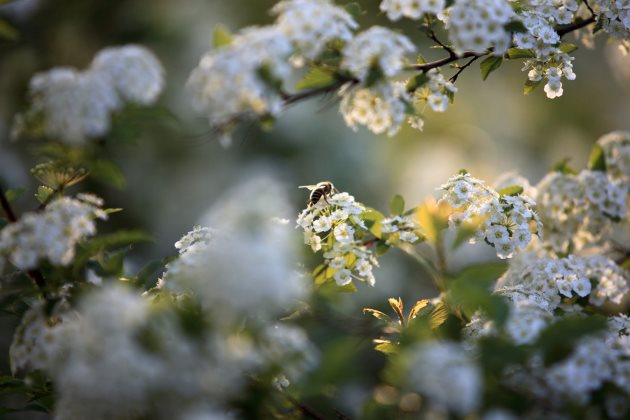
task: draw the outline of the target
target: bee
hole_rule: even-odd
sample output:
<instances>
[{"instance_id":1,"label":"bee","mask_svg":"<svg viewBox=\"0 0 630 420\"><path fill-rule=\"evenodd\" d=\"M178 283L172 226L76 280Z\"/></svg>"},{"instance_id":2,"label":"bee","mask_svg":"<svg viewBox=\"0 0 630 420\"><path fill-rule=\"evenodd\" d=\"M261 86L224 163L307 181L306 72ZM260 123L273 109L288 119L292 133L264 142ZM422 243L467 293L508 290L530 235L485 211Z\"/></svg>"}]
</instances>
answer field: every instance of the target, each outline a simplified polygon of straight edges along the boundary
<instances>
[{"instance_id":1,"label":"bee","mask_svg":"<svg viewBox=\"0 0 630 420\"><path fill-rule=\"evenodd\" d=\"M309 198L307 202L308 207L314 206L323 198L326 203L329 204L326 198L332 195L332 193L337 191L333 184L329 181L320 182L315 185L308 185L298 187L300 188L308 188L311 192Z\"/></svg>"}]
</instances>

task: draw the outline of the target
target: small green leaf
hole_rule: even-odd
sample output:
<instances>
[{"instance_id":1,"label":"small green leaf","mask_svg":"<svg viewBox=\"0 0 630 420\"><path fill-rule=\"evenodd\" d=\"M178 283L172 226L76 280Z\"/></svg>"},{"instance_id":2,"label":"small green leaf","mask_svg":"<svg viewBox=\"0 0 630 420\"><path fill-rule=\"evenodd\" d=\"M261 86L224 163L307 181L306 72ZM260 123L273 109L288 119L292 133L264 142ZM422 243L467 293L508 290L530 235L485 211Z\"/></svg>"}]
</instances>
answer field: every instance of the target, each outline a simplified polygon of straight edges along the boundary
<instances>
[{"instance_id":1,"label":"small green leaf","mask_svg":"<svg viewBox=\"0 0 630 420\"><path fill-rule=\"evenodd\" d=\"M0 38L5 40L14 41L19 38L19 34L17 30L10 24L4 19L0 19Z\"/></svg>"},{"instance_id":2,"label":"small green leaf","mask_svg":"<svg viewBox=\"0 0 630 420\"><path fill-rule=\"evenodd\" d=\"M399 215L403 213L404 211L405 202L403 197L401 195L397 194L392 199L390 203L390 213L393 215Z\"/></svg>"},{"instance_id":3,"label":"small green leaf","mask_svg":"<svg viewBox=\"0 0 630 420\"><path fill-rule=\"evenodd\" d=\"M438 302L433 309L429 317L429 324L432 329L434 329L438 327L444 323L448 317L449 313L447 306L442 302Z\"/></svg>"},{"instance_id":4,"label":"small green leaf","mask_svg":"<svg viewBox=\"0 0 630 420\"><path fill-rule=\"evenodd\" d=\"M25 191L25 189L21 188L13 188L15 189L10 189L5 191L5 195L6 199L10 202L12 202L21 196Z\"/></svg>"},{"instance_id":5,"label":"small green leaf","mask_svg":"<svg viewBox=\"0 0 630 420\"><path fill-rule=\"evenodd\" d=\"M303 79L298 82L295 89L299 91L303 90L320 88L324 87L329 86L335 82L336 80L334 73L330 71L320 67L312 67L306 74Z\"/></svg>"},{"instance_id":6,"label":"small green leaf","mask_svg":"<svg viewBox=\"0 0 630 420\"><path fill-rule=\"evenodd\" d=\"M382 341L377 344L374 348L376 350L385 354L394 354L398 352L398 346L395 344L389 341Z\"/></svg>"},{"instance_id":7,"label":"small green leaf","mask_svg":"<svg viewBox=\"0 0 630 420\"><path fill-rule=\"evenodd\" d=\"M417 59L417 64L423 65L421 64L426 64L427 62L423 56L423 55L419 53ZM425 74L423 73L422 73L423 75Z\"/></svg>"},{"instance_id":8,"label":"small green leaf","mask_svg":"<svg viewBox=\"0 0 630 420\"><path fill-rule=\"evenodd\" d=\"M598 19L594 26L593 25L592 33L593 35L597 33L603 29L603 19Z\"/></svg>"},{"instance_id":9,"label":"small green leaf","mask_svg":"<svg viewBox=\"0 0 630 420\"><path fill-rule=\"evenodd\" d=\"M365 87L371 87L377 84L378 82L384 78L384 75L382 70L379 65L374 65L370 67L370 68L364 82Z\"/></svg>"},{"instance_id":10,"label":"small green leaf","mask_svg":"<svg viewBox=\"0 0 630 420\"><path fill-rule=\"evenodd\" d=\"M527 29L521 21L516 20L514 21L509 22L503 26L506 32L521 33L526 33Z\"/></svg>"},{"instance_id":11,"label":"small green leaf","mask_svg":"<svg viewBox=\"0 0 630 420\"><path fill-rule=\"evenodd\" d=\"M126 185L126 179L121 169L116 164L111 161L103 159L100 159L93 162L90 167L90 172L93 178L107 185L109 185L118 189L124 189Z\"/></svg>"},{"instance_id":12,"label":"small green leaf","mask_svg":"<svg viewBox=\"0 0 630 420\"><path fill-rule=\"evenodd\" d=\"M573 351L578 340L582 338L605 330L607 323L606 318L600 315L595 315L591 316L570 316L559 320L544 330L535 342L534 347L541 350L546 367L565 358Z\"/></svg>"},{"instance_id":13,"label":"small green leaf","mask_svg":"<svg viewBox=\"0 0 630 420\"><path fill-rule=\"evenodd\" d=\"M408 92L412 92L423 86L425 84L430 80L428 76L424 73L421 73L413 77L407 82L406 89Z\"/></svg>"},{"instance_id":14,"label":"small green leaf","mask_svg":"<svg viewBox=\"0 0 630 420\"><path fill-rule=\"evenodd\" d=\"M263 82L264 82L271 88L279 92L282 88L283 83L281 79L280 79L273 73L272 68L268 65L263 65L257 69L257 74Z\"/></svg>"},{"instance_id":15,"label":"small green leaf","mask_svg":"<svg viewBox=\"0 0 630 420\"><path fill-rule=\"evenodd\" d=\"M385 218L383 214L372 208L369 208L359 216L361 219L366 222L366 224L369 228L370 232L380 239L382 236L382 227L379 222Z\"/></svg>"},{"instance_id":16,"label":"small green leaf","mask_svg":"<svg viewBox=\"0 0 630 420\"><path fill-rule=\"evenodd\" d=\"M385 322L387 324L389 324L393 322L393 321L390 316L380 311L370 308L363 308L363 313L365 314L369 314L378 319Z\"/></svg>"},{"instance_id":17,"label":"small green leaf","mask_svg":"<svg viewBox=\"0 0 630 420\"><path fill-rule=\"evenodd\" d=\"M527 80L524 85L524 94L527 95L531 94L541 83L542 80L535 81Z\"/></svg>"},{"instance_id":18,"label":"small green leaf","mask_svg":"<svg viewBox=\"0 0 630 420\"><path fill-rule=\"evenodd\" d=\"M533 58L536 56L534 51L530 49L524 49L513 47L514 48L509 48L506 54L508 59L514 59Z\"/></svg>"},{"instance_id":19,"label":"small green leaf","mask_svg":"<svg viewBox=\"0 0 630 420\"><path fill-rule=\"evenodd\" d=\"M231 44L233 40L232 36L226 26L219 24L214 29L212 37L212 44L214 48L218 49L227 46Z\"/></svg>"},{"instance_id":20,"label":"small green leaf","mask_svg":"<svg viewBox=\"0 0 630 420\"><path fill-rule=\"evenodd\" d=\"M555 163L550 169L552 171L556 171L561 173L565 175L575 175L578 173L577 172L574 168L569 165L570 158L565 158Z\"/></svg>"},{"instance_id":21,"label":"small green leaf","mask_svg":"<svg viewBox=\"0 0 630 420\"><path fill-rule=\"evenodd\" d=\"M605 173L607 167L606 163L605 154L603 149L597 142L592 148L588 162L588 169L595 171L604 171Z\"/></svg>"},{"instance_id":22,"label":"small green leaf","mask_svg":"<svg viewBox=\"0 0 630 420\"><path fill-rule=\"evenodd\" d=\"M501 66L503 60L501 56L490 56L483 60L480 64L481 76L484 81L488 78L489 74L497 69Z\"/></svg>"},{"instance_id":23,"label":"small green leaf","mask_svg":"<svg viewBox=\"0 0 630 420\"><path fill-rule=\"evenodd\" d=\"M517 185L513 185L501 189L497 191L500 195L505 196L515 196L523 193L524 190L522 186Z\"/></svg>"},{"instance_id":24,"label":"small green leaf","mask_svg":"<svg viewBox=\"0 0 630 420\"><path fill-rule=\"evenodd\" d=\"M359 19L363 12L358 2L353 2L345 5L344 4L344 8L355 20Z\"/></svg>"},{"instance_id":25,"label":"small green leaf","mask_svg":"<svg viewBox=\"0 0 630 420\"><path fill-rule=\"evenodd\" d=\"M564 53L568 54L578 49L579 48L575 45L570 43L561 43L558 48Z\"/></svg>"}]
</instances>

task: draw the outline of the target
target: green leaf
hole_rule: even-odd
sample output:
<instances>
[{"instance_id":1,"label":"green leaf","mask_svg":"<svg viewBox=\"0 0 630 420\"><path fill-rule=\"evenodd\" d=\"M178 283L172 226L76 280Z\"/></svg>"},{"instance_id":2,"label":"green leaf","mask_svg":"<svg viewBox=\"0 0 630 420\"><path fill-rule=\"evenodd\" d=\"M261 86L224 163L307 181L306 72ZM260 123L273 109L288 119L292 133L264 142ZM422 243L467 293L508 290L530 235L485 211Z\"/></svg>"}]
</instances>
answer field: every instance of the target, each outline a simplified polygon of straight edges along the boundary
<instances>
[{"instance_id":1,"label":"green leaf","mask_svg":"<svg viewBox=\"0 0 630 420\"><path fill-rule=\"evenodd\" d=\"M370 232L380 239L382 236L382 227L380 223L385 217L383 214L372 208L367 208L360 216L361 219L366 222L366 226L369 228Z\"/></svg>"},{"instance_id":2,"label":"green leaf","mask_svg":"<svg viewBox=\"0 0 630 420\"><path fill-rule=\"evenodd\" d=\"M212 37L212 44L214 48L218 49L227 46L231 44L233 40L232 36L226 26L219 24L214 29Z\"/></svg>"},{"instance_id":3,"label":"green leaf","mask_svg":"<svg viewBox=\"0 0 630 420\"><path fill-rule=\"evenodd\" d=\"M445 322L449 314L448 307L442 302L438 302L435 306L430 314L429 319L429 324L432 329L438 328L440 326Z\"/></svg>"},{"instance_id":4,"label":"green leaf","mask_svg":"<svg viewBox=\"0 0 630 420\"><path fill-rule=\"evenodd\" d=\"M419 53L417 59L417 64L423 65L421 64L426 64L427 62L423 56L423 55ZM424 75L424 73L421 74Z\"/></svg>"},{"instance_id":5,"label":"green leaf","mask_svg":"<svg viewBox=\"0 0 630 420\"><path fill-rule=\"evenodd\" d=\"M379 65L374 65L370 67L370 68L364 82L365 87L371 87L377 84L378 82L384 78L384 75L382 70Z\"/></svg>"},{"instance_id":6,"label":"green leaf","mask_svg":"<svg viewBox=\"0 0 630 420\"><path fill-rule=\"evenodd\" d=\"M79 247L73 265L73 271L77 276L81 270L91 258L104 251L128 246L133 244L152 241L152 237L144 232L137 230L122 230L113 233L94 237L87 241Z\"/></svg>"},{"instance_id":7,"label":"green leaf","mask_svg":"<svg viewBox=\"0 0 630 420\"><path fill-rule=\"evenodd\" d=\"M570 158L565 158L561 160L552 165L551 169L549 170L559 172L565 175L576 175L577 171L567 163L570 161Z\"/></svg>"},{"instance_id":8,"label":"green leaf","mask_svg":"<svg viewBox=\"0 0 630 420\"><path fill-rule=\"evenodd\" d=\"M488 78L489 74L497 69L501 66L503 60L501 56L492 56L494 55L488 57L480 63L481 76L484 81Z\"/></svg>"},{"instance_id":9,"label":"green leaf","mask_svg":"<svg viewBox=\"0 0 630 420\"><path fill-rule=\"evenodd\" d=\"M4 19L0 19L0 39L12 41L16 41L19 37L19 32L10 24Z\"/></svg>"},{"instance_id":10,"label":"green leaf","mask_svg":"<svg viewBox=\"0 0 630 420\"><path fill-rule=\"evenodd\" d=\"M529 95L530 94L541 84L542 80L535 81L527 80L524 85L524 91L523 91L525 95Z\"/></svg>"},{"instance_id":11,"label":"green leaf","mask_svg":"<svg viewBox=\"0 0 630 420\"><path fill-rule=\"evenodd\" d=\"M332 85L336 80L334 73L330 71L320 67L312 67L306 74L303 79L298 82L295 89L299 91L303 90L320 88Z\"/></svg>"},{"instance_id":12,"label":"green leaf","mask_svg":"<svg viewBox=\"0 0 630 420\"><path fill-rule=\"evenodd\" d=\"M593 35L597 33L603 29L603 19L598 19L594 26L593 25L592 33Z\"/></svg>"},{"instance_id":13,"label":"green leaf","mask_svg":"<svg viewBox=\"0 0 630 420\"><path fill-rule=\"evenodd\" d=\"M423 86L425 84L430 80L428 76L424 73L421 73L413 77L407 82L406 89L408 92L412 92Z\"/></svg>"},{"instance_id":14,"label":"green leaf","mask_svg":"<svg viewBox=\"0 0 630 420\"><path fill-rule=\"evenodd\" d=\"M394 354L398 352L398 346L395 344L391 342L388 341L384 341L379 343L373 348L376 350L385 354Z\"/></svg>"},{"instance_id":15,"label":"green leaf","mask_svg":"<svg viewBox=\"0 0 630 420\"><path fill-rule=\"evenodd\" d=\"M513 47L509 48L506 54L508 59L514 59L533 58L536 56L534 51L530 49L524 49Z\"/></svg>"},{"instance_id":16,"label":"green leaf","mask_svg":"<svg viewBox=\"0 0 630 420\"><path fill-rule=\"evenodd\" d=\"M264 82L271 88L279 92L282 88L283 83L281 79L280 79L273 73L272 68L268 65L263 65L257 69L257 74L263 82Z\"/></svg>"},{"instance_id":17,"label":"green leaf","mask_svg":"<svg viewBox=\"0 0 630 420\"><path fill-rule=\"evenodd\" d=\"M528 352L522 346L518 346L503 338L495 337L483 337L477 342L480 355L480 362L485 371L497 377L502 374L505 368L514 365L518 365L523 363L527 360Z\"/></svg>"},{"instance_id":18,"label":"green leaf","mask_svg":"<svg viewBox=\"0 0 630 420\"><path fill-rule=\"evenodd\" d=\"M607 325L606 318L600 315L584 316L575 315L561 319L545 329L540 335L534 344L534 347L540 350L544 359L545 365L548 366L565 358L573 351L577 342L582 338L605 330Z\"/></svg>"},{"instance_id":19,"label":"green leaf","mask_svg":"<svg viewBox=\"0 0 630 420\"><path fill-rule=\"evenodd\" d=\"M505 196L515 196L523 193L524 190L522 186L516 185L511 185L513 186L508 186L497 191L500 195Z\"/></svg>"},{"instance_id":20,"label":"green leaf","mask_svg":"<svg viewBox=\"0 0 630 420\"><path fill-rule=\"evenodd\" d=\"M355 20L359 19L363 12L358 2L353 2L347 4L343 6L347 13L348 12Z\"/></svg>"},{"instance_id":21,"label":"green leaf","mask_svg":"<svg viewBox=\"0 0 630 420\"><path fill-rule=\"evenodd\" d=\"M527 29L521 21L516 20L507 23L504 26L505 31L509 32L518 33L526 33Z\"/></svg>"},{"instance_id":22,"label":"green leaf","mask_svg":"<svg viewBox=\"0 0 630 420\"><path fill-rule=\"evenodd\" d=\"M380 311L370 308L363 308L363 313L365 314L369 314L376 318L377 319L382 321L388 324L392 323L393 321L390 316Z\"/></svg>"},{"instance_id":23,"label":"green leaf","mask_svg":"<svg viewBox=\"0 0 630 420\"><path fill-rule=\"evenodd\" d=\"M47 186L42 186L44 185L37 187L37 191L35 194L36 199L42 204L48 202L52 194L54 194L54 190Z\"/></svg>"},{"instance_id":24,"label":"green leaf","mask_svg":"<svg viewBox=\"0 0 630 420\"><path fill-rule=\"evenodd\" d=\"M18 198L25 192L25 189L21 188L15 188L13 189L9 189L5 191L5 196L8 201L11 202L15 201Z\"/></svg>"},{"instance_id":25,"label":"green leaf","mask_svg":"<svg viewBox=\"0 0 630 420\"><path fill-rule=\"evenodd\" d=\"M478 225L474 223L472 224L462 223L456 228L455 237L451 246L451 250L454 250L465 243L470 239L475 236L478 229Z\"/></svg>"},{"instance_id":26,"label":"green leaf","mask_svg":"<svg viewBox=\"0 0 630 420\"><path fill-rule=\"evenodd\" d=\"M103 159L100 159L93 162L90 166L90 173L93 178L107 185L120 189L124 189L126 185L126 179L121 169L116 164L111 161Z\"/></svg>"},{"instance_id":27,"label":"green leaf","mask_svg":"<svg viewBox=\"0 0 630 420\"><path fill-rule=\"evenodd\" d=\"M558 48L564 53L568 54L578 49L579 48L575 45L570 43L561 43Z\"/></svg>"},{"instance_id":28,"label":"green leaf","mask_svg":"<svg viewBox=\"0 0 630 420\"><path fill-rule=\"evenodd\" d=\"M607 167L606 163L605 154L603 149L597 142L592 148L588 162L588 169L595 171L604 171L605 173Z\"/></svg>"},{"instance_id":29,"label":"green leaf","mask_svg":"<svg viewBox=\"0 0 630 420\"><path fill-rule=\"evenodd\" d=\"M390 203L390 213L393 215L399 215L403 213L404 211L405 203L404 199L401 195L397 194L392 199Z\"/></svg>"}]
</instances>

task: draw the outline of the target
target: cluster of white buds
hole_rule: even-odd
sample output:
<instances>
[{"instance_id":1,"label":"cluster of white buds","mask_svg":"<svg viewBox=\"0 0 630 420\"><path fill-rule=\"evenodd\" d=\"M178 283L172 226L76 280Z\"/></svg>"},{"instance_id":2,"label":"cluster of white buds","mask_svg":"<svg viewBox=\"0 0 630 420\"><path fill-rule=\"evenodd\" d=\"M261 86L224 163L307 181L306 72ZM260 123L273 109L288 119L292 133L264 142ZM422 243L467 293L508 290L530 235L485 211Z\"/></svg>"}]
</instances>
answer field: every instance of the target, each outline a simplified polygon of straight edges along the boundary
<instances>
[{"instance_id":1,"label":"cluster of white buds","mask_svg":"<svg viewBox=\"0 0 630 420\"><path fill-rule=\"evenodd\" d=\"M449 217L449 224L453 227L463 224L478 225L477 236L470 241L482 240L494 247L499 258L511 258L517 250L527 247L532 239L532 234L540 235L542 225L537 215L533 210L535 203L532 199L521 194L517 191L510 191L506 194L502 194L487 186L481 181L466 173L462 173L453 177L445 184L440 187L445 193L442 199L446 201L454 208L460 210Z\"/></svg>"},{"instance_id":2,"label":"cluster of white buds","mask_svg":"<svg viewBox=\"0 0 630 420\"><path fill-rule=\"evenodd\" d=\"M373 27L359 34L348 43L343 51L343 60L341 66L362 81L366 81L372 71L381 71L383 75L390 78L399 74L404 67L407 54L414 52L416 49L412 42L406 37L386 28L378 26Z\"/></svg>"},{"instance_id":3,"label":"cluster of white buds","mask_svg":"<svg viewBox=\"0 0 630 420\"><path fill-rule=\"evenodd\" d=\"M396 135L405 119L407 105L409 100L403 84L383 82L369 88L359 88L344 92L339 92L342 96L340 110L347 125L356 131L359 125L363 125L376 134L386 133L390 136Z\"/></svg>"},{"instance_id":4,"label":"cluster of white buds","mask_svg":"<svg viewBox=\"0 0 630 420\"><path fill-rule=\"evenodd\" d=\"M31 107L24 113L16 116L12 134L17 137L24 133L32 133L73 145L83 144L87 139L102 137L109 131L111 123L111 114L121 108L125 102L149 105L156 101L164 86L164 71L158 59L146 48L134 44L121 47L107 48L98 53L87 70L82 72L69 68L55 68L47 72L37 74L30 80L29 89Z\"/></svg>"},{"instance_id":5,"label":"cluster of white buds","mask_svg":"<svg viewBox=\"0 0 630 420\"><path fill-rule=\"evenodd\" d=\"M240 32L229 44L210 51L203 56L198 65L192 72L187 83L193 95L193 105L200 112L206 113L212 125L229 124L231 120L243 113L252 113L257 116L278 114L282 108L283 101L278 88L292 71L288 59L292 52L291 42L279 28L273 26L247 28Z\"/></svg>"},{"instance_id":6,"label":"cluster of white buds","mask_svg":"<svg viewBox=\"0 0 630 420\"><path fill-rule=\"evenodd\" d=\"M402 17L406 17L415 20L419 19L426 14L434 14L436 15L442 12L445 6L445 0L382 0L380 4L380 10L386 13L388 18L393 21L397 21Z\"/></svg>"},{"instance_id":7,"label":"cluster of white buds","mask_svg":"<svg viewBox=\"0 0 630 420\"><path fill-rule=\"evenodd\" d=\"M511 37L504 27L514 18L515 14L509 2L505 0L456 0L454 5L448 9L446 14L440 16L444 21L446 27L449 31L449 37L456 52L461 53L468 51L479 53L484 53L492 47L494 55L501 55L506 52L510 45Z\"/></svg>"},{"instance_id":8,"label":"cluster of white buds","mask_svg":"<svg viewBox=\"0 0 630 420\"><path fill-rule=\"evenodd\" d=\"M34 269L42 259L46 259L55 265L67 265L71 263L74 257L76 244L87 237L95 234L96 230L95 218L106 219L108 215L99 207L103 204L101 199L89 194L79 194L76 199L64 197L55 200L48 204L43 211L24 214L19 220L4 227L0 232L0 260L5 259L21 270Z\"/></svg>"},{"instance_id":9,"label":"cluster of white buds","mask_svg":"<svg viewBox=\"0 0 630 420\"><path fill-rule=\"evenodd\" d=\"M457 87L443 76L437 69L432 69L427 74L429 80L419 88L414 91L410 99L416 110L420 111L425 103L435 112L446 112L450 100L449 96L457 92Z\"/></svg>"},{"instance_id":10,"label":"cluster of white buds","mask_svg":"<svg viewBox=\"0 0 630 420\"><path fill-rule=\"evenodd\" d=\"M329 42L337 40L347 42L353 37L352 30L359 26L347 11L334 5L329 0L291 0L278 2L271 11L278 16L276 24L279 28L293 44L296 49L298 55L308 59L314 59L322 53Z\"/></svg>"},{"instance_id":11,"label":"cluster of white buds","mask_svg":"<svg viewBox=\"0 0 630 420\"><path fill-rule=\"evenodd\" d=\"M364 205L355 201L354 197L344 191L319 200L316 204L309 206L300 213L296 224L304 230L304 242L312 247L313 252L322 251L325 260L323 269L330 273L338 285L343 286L350 284L354 278L373 286L376 281L372 272L374 266L378 266L378 262L365 241L369 236L369 230L360 216L367 210Z\"/></svg>"}]
</instances>

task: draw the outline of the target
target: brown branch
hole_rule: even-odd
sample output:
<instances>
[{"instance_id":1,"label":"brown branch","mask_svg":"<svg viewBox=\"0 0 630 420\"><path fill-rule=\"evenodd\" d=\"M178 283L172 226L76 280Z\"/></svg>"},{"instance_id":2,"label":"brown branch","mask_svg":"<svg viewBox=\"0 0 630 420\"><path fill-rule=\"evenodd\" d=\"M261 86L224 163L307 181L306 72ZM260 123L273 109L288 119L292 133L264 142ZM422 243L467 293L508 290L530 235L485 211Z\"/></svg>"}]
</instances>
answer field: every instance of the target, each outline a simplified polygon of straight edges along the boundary
<instances>
[{"instance_id":1,"label":"brown branch","mask_svg":"<svg viewBox=\"0 0 630 420\"><path fill-rule=\"evenodd\" d=\"M555 29L559 36L561 37L569 33L582 28L591 24L596 21L596 15L592 14L589 18L582 20L578 20L570 24L556 27Z\"/></svg>"},{"instance_id":2,"label":"brown branch","mask_svg":"<svg viewBox=\"0 0 630 420\"><path fill-rule=\"evenodd\" d=\"M289 395L285 394L285 395L292 404L298 409L299 409L304 416L317 420L325 420L325 417L322 416L314 411L310 408L304 405Z\"/></svg>"},{"instance_id":3,"label":"brown branch","mask_svg":"<svg viewBox=\"0 0 630 420\"><path fill-rule=\"evenodd\" d=\"M475 56L464 65L460 67L459 67L458 71L448 80L452 83L456 82L457 79L462 72L480 57L479 56Z\"/></svg>"},{"instance_id":4,"label":"brown branch","mask_svg":"<svg viewBox=\"0 0 630 420\"><path fill-rule=\"evenodd\" d=\"M431 62L427 63L420 64L416 64L408 67L409 70L418 70L425 73L432 69L441 67L459 60L459 59L473 57L479 58L484 56L490 53L489 51L483 53L465 52L460 55L451 56Z\"/></svg>"},{"instance_id":5,"label":"brown branch","mask_svg":"<svg viewBox=\"0 0 630 420\"><path fill-rule=\"evenodd\" d=\"M7 198L2 188L0 188L0 203L2 207L2 209L9 223L13 223L17 221L17 219Z\"/></svg>"}]
</instances>

